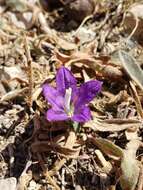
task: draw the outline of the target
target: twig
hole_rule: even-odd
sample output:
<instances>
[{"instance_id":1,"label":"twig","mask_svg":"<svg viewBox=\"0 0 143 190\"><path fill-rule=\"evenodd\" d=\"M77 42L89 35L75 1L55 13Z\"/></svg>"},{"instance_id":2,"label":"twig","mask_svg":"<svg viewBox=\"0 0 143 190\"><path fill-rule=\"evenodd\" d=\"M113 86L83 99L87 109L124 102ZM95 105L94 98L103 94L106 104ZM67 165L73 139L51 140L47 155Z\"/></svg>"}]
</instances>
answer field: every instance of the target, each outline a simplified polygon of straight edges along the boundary
<instances>
[{"instance_id":1,"label":"twig","mask_svg":"<svg viewBox=\"0 0 143 190\"><path fill-rule=\"evenodd\" d=\"M106 23L109 18L109 10L106 14L106 15L103 21L96 27L94 29L95 32L101 29Z\"/></svg>"},{"instance_id":2,"label":"twig","mask_svg":"<svg viewBox=\"0 0 143 190\"><path fill-rule=\"evenodd\" d=\"M83 28L83 26L88 20L93 18L93 15L89 15L85 17L83 21L82 21L80 25L77 29L73 35L73 37L74 35L75 37L80 30L82 26Z\"/></svg>"},{"instance_id":3,"label":"twig","mask_svg":"<svg viewBox=\"0 0 143 190\"><path fill-rule=\"evenodd\" d=\"M27 58L28 72L29 86L28 102L28 104L31 108L32 104L32 99L33 85L33 81L32 66L32 61L30 51L27 40L26 36L25 39L25 53Z\"/></svg>"},{"instance_id":4,"label":"twig","mask_svg":"<svg viewBox=\"0 0 143 190\"><path fill-rule=\"evenodd\" d=\"M126 41L129 41L135 33L139 25L139 20L136 15L130 12L128 13L132 14L135 20L135 22L136 22L134 27L132 31L128 37L127 37Z\"/></svg>"}]
</instances>

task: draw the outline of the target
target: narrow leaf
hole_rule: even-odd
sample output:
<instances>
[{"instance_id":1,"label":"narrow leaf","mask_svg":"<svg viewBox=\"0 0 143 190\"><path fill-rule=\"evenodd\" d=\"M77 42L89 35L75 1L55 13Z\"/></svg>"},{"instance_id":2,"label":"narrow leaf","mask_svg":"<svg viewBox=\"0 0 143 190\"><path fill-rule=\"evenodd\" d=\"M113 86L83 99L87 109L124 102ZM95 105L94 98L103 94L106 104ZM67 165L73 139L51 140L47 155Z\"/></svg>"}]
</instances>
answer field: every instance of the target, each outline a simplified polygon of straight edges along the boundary
<instances>
[{"instance_id":1,"label":"narrow leaf","mask_svg":"<svg viewBox=\"0 0 143 190\"><path fill-rule=\"evenodd\" d=\"M118 158L122 158L124 153L122 149L118 146L116 145L112 142L108 140L101 138L97 138L89 137L89 140L97 146L99 146L97 147L103 151L103 152L109 156Z\"/></svg>"},{"instance_id":2,"label":"narrow leaf","mask_svg":"<svg viewBox=\"0 0 143 190\"><path fill-rule=\"evenodd\" d=\"M143 72L141 68L134 58L130 55L124 51L122 50L120 50L119 53L119 57L121 61L122 65L124 69L128 74L131 78L132 79L136 82L139 87L143 90Z\"/></svg>"},{"instance_id":3,"label":"narrow leaf","mask_svg":"<svg viewBox=\"0 0 143 190\"><path fill-rule=\"evenodd\" d=\"M136 140L131 140L127 145L125 151L124 149L124 154L122 159L121 162L121 172L122 174L120 178L120 182L122 189L129 190L134 190L138 182L138 180L140 172L140 168L139 163L136 158L136 154L137 150L138 149L140 145L140 141Z\"/></svg>"}]
</instances>

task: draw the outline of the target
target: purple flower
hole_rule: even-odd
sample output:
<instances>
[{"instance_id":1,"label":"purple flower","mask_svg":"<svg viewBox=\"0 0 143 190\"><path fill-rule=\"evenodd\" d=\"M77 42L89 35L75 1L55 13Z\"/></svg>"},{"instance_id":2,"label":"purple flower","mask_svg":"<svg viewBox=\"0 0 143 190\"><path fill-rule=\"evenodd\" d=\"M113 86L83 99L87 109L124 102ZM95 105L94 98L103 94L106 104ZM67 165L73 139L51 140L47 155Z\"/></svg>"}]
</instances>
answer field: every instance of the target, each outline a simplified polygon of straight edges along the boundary
<instances>
[{"instance_id":1,"label":"purple flower","mask_svg":"<svg viewBox=\"0 0 143 190\"><path fill-rule=\"evenodd\" d=\"M85 122L91 119L91 113L89 108L87 105L90 101L94 99L94 98L97 94L101 90L102 82L101 82L97 80L92 80L87 82L83 84L78 88L77 86L77 82L75 78L71 72L66 68L65 67L61 67L58 71L56 77L56 88L54 88L45 83L43 86L43 93L45 97L46 100L51 104L52 108L48 110L46 116L49 121L53 121L66 120L71 119L72 121L81 122Z\"/></svg>"}]
</instances>

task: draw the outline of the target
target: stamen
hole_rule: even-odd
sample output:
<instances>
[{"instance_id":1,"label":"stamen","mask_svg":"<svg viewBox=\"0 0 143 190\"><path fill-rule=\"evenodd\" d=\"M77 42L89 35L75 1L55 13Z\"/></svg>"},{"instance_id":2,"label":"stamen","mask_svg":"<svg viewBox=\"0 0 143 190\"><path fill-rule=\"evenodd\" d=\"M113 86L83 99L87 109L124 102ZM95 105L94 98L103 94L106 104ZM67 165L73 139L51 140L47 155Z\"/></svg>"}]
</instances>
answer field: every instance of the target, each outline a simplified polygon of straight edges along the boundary
<instances>
[{"instance_id":1,"label":"stamen","mask_svg":"<svg viewBox=\"0 0 143 190\"><path fill-rule=\"evenodd\" d=\"M70 88L66 89L65 98L64 96L65 104L65 108L67 113L70 113L70 108L71 98L72 90L73 89Z\"/></svg>"}]
</instances>

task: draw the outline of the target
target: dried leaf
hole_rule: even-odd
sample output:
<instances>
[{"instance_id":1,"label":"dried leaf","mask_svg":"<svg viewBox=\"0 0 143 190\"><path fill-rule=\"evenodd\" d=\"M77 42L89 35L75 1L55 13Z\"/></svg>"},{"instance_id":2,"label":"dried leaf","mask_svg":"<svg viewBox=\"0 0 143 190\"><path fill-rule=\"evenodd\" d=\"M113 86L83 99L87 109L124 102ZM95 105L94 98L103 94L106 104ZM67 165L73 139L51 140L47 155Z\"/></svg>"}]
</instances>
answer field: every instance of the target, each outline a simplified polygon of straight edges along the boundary
<instances>
[{"instance_id":1,"label":"dried leaf","mask_svg":"<svg viewBox=\"0 0 143 190\"><path fill-rule=\"evenodd\" d=\"M108 132L115 132L122 131L126 129L132 128L133 127L137 127L137 128L141 127L142 124L141 121L137 120L125 119L117 119L107 120L101 121L103 120L97 120L95 117L94 119L84 124L84 127L88 127L95 131Z\"/></svg>"},{"instance_id":2,"label":"dried leaf","mask_svg":"<svg viewBox=\"0 0 143 190\"><path fill-rule=\"evenodd\" d=\"M121 163L121 172L122 174L120 178L120 182L122 189L130 190L134 190L137 184L140 172L140 169L138 161L136 159L136 152L139 147L140 143L138 140L131 140L127 145L126 150L124 150L124 152Z\"/></svg>"},{"instance_id":3,"label":"dried leaf","mask_svg":"<svg viewBox=\"0 0 143 190\"><path fill-rule=\"evenodd\" d=\"M120 147L116 145L112 142L108 140L101 138L96 138L90 137L87 139L93 143L106 154L111 157L116 158L114 159L119 159L123 157L123 151Z\"/></svg>"},{"instance_id":4,"label":"dried leaf","mask_svg":"<svg viewBox=\"0 0 143 190\"><path fill-rule=\"evenodd\" d=\"M70 155L74 154L76 151L77 150L71 149L72 147L71 148L67 148L63 146L63 147L55 143L49 143L49 141L38 141L34 143L31 145L31 146L33 153L42 152L52 151L51 150L53 151L67 156Z\"/></svg>"},{"instance_id":5,"label":"dried leaf","mask_svg":"<svg viewBox=\"0 0 143 190\"><path fill-rule=\"evenodd\" d=\"M70 147L72 149L75 144L76 138L77 138L75 133L72 129L71 131L70 129L68 137L65 144L65 147L69 149ZM67 159L66 158L62 158L64 159L58 160L55 162L53 167L51 171L50 169L50 174L53 175L62 168L62 166L66 163ZM79 153L79 148L75 155L77 157Z\"/></svg>"},{"instance_id":6,"label":"dried leaf","mask_svg":"<svg viewBox=\"0 0 143 190\"><path fill-rule=\"evenodd\" d=\"M120 50L119 53L119 57L121 61L122 65L124 69L128 74L131 78L132 79L136 82L139 87L143 90L143 72L141 68L135 59L130 55L124 51L122 50Z\"/></svg>"},{"instance_id":7,"label":"dried leaf","mask_svg":"<svg viewBox=\"0 0 143 190\"><path fill-rule=\"evenodd\" d=\"M140 169L138 161L136 159L136 152L140 145L140 141L136 140L133 140L128 143L126 149L124 150L119 147L112 142L108 140L106 140L102 138L97 138L89 137L88 140L95 144L100 149L106 154L114 158L115 157L119 159L121 159L121 171L120 182L122 189L129 190L134 190L137 184L140 172Z\"/></svg>"}]
</instances>

